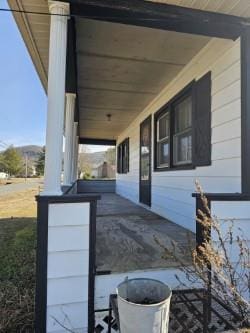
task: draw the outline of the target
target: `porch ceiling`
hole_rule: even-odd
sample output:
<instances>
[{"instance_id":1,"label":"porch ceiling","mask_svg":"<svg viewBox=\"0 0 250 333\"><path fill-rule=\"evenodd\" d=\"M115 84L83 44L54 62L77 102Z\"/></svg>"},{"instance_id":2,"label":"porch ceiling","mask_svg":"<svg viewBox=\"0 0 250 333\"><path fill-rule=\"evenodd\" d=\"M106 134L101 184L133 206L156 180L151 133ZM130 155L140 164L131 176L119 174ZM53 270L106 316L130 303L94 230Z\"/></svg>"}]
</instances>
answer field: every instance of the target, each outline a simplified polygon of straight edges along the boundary
<instances>
[{"instance_id":1,"label":"porch ceiling","mask_svg":"<svg viewBox=\"0 0 250 333\"><path fill-rule=\"evenodd\" d=\"M80 117L80 133L81 137L112 139L116 137L133 119L160 91L164 86L173 79L176 75L204 45L208 42L208 38L191 35L152 29L84 19L76 19L79 95ZM49 16L19 13L14 13L14 16L39 75L45 89L47 84L49 37ZM150 0L153 2L157 2L247 17L250 16L250 2L245 0ZM48 13L48 0L8 0L11 9ZM112 114L112 120L108 123L105 118L108 113Z\"/></svg>"},{"instance_id":2,"label":"porch ceiling","mask_svg":"<svg viewBox=\"0 0 250 333\"><path fill-rule=\"evenodd\" d=\"M80 137L111 139L115 139L119 133L125 129L129 124L183 68L204 45L208 42L209 38L204 37L120 24L80 19L76 19L76 39L78 74L78 86L80 129ZM106 114L112 114L111 121L107 121Z\"/></svg>"}]
</instances>

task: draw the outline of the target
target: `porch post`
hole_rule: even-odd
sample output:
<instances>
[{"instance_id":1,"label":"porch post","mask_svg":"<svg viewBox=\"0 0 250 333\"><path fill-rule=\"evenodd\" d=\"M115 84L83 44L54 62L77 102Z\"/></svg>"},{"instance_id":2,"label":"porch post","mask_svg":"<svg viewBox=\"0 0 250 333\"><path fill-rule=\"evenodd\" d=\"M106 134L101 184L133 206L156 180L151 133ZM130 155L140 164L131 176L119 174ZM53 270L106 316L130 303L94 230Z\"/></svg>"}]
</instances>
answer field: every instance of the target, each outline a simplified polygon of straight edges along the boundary
<instances>
[{"instance_id":1,"label":"porch post","mask_svg":"<svg viewBox=\"0 0 250 333\"><path fill-rule=\"evenodd\" d=\"M64 123L65 91L65 80L66 58L67 30L67 16L59 16L69 14L69 4L67 3L56 1L49 1L49 9L50 13L55 15L51 15L50 32L49 59L48 86L47 126L46 137L45 177L44 184L44 190L42 195L61 195L61 182L62 160L63 129Z\"/></svg>"},{"instance_id":2,"label":"porch post","mask_svg":"<svg viewBox=\"0 0 250 333\"><path fill-rule=\"evenodd\" d=\"M74 169L75 180L79 179L78 178L78 163L79 147L79 136L76 136L75 149L76 154L74 155L76 155L75 158L75 171Z\"/></svg>"},{"instance_id":3,"label":"porch post","mask_svg":"<svg viewBox=\"0 0 250 333\"><path fill-rule=\"evenodd\" d=\"M63 184L65 185L69 185L71 184L71 180L73 152L73 144L74 140L73 133L74 121L75 101L76 95L71 93L66 93L66 106L65 137L65 143L64 164L64 179Z\"/></svg>"},{"instance_id":4,"label":"porch post","mask_svg":"<svg viewBox=\"0 0 250 333\"><path fill-rule=\"evenodd\" d=\"M78 157L77 152L77 150L76 145L78 148L78 143L77 138L78 138L77 134L78 128L78 123L76 122L74 122L73 133L72 152L73 150L72 162L71 179L72 184L76 179L76 165Z\"/></svg>"}]
</instances>

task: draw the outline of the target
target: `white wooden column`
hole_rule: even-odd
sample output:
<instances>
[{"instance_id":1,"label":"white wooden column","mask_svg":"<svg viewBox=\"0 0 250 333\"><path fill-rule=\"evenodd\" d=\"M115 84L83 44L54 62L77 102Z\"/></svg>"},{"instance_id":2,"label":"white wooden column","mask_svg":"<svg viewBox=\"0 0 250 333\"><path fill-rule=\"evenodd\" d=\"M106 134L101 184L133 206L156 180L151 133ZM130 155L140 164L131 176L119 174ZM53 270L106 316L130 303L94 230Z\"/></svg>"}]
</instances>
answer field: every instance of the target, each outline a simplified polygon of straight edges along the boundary
<instances>
[{"instance_id":1,"label":"white wooden column","mask_svg":"<svg viewBox=\"0 0 250 333\"><path fill-rule=\"evenodd\" d=\"M65 130L65 143L64 164L64 179L63 184L66 185L70 185L71 183L72 168L73 150L73 144L74 140L73 135L74 119L75 105L75 101L76 95L72 93L66 93L66 109Z\"/></svg>"},{"instance_id":2,"label":"white wooden column","mask_svg":"<svg viewBox=\"0 0 250 333\"><path fill-rule=\"evenodd\" d=\"M51 14L50 31L49 58L48 87L48 102L47 119L46 142L45 173L44 188L43 195L60 195L61 193L62 150L63 138L64 115L65 99L65 80L66 58L67 36L67 16L59 16L61 15L69 15L69 4L57 1L49 1L49 9Z\"/></svg>"},{"instance_id":3,"label":"white wooden column","mask_svg":"<svg viewBox=\"0 0 250 333\"><path fill-rule=\"evenodd\" d=\"M73 153L72 160L72 167L71 178L71 182L74 182L76 179L76 165L78 157L77 151L78 147L78 138L77 134L78 130L78 123L76 122L74 122L73 135L72 149Z\"/></svg>"},{"instance_id":4,"label":"white wooden column","mask_svg":"<svg viewBox=\"0 0 250 333\"><path fill-rule=\"evenodd\" d=\"M78 178L78 163L79 147L79 136L76 136L75 149L75 171L74 169L75 180L79 179Z\"/></svg>"}]
</instances>

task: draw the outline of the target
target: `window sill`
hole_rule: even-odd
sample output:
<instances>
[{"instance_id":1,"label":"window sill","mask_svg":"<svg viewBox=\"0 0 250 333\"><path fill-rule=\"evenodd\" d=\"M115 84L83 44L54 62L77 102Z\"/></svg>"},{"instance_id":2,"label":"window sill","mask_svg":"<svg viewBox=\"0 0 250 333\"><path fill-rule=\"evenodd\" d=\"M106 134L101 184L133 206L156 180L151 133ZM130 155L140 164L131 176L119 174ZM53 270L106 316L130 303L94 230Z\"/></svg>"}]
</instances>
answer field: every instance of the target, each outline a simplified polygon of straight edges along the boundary
<instances>
[{"instance_id":1,"label":"window sill","mask_svg":"<svg viewBox=\"0 0 250 333\"><path fill-rule=\"evenodd\" d=\"M163 172L176 171L187 170L191 170L195 169L195 166L190 164L186 165L184 165L169 167L158 168L154 168L154 172Z\"/></svg>"}]
</instances>

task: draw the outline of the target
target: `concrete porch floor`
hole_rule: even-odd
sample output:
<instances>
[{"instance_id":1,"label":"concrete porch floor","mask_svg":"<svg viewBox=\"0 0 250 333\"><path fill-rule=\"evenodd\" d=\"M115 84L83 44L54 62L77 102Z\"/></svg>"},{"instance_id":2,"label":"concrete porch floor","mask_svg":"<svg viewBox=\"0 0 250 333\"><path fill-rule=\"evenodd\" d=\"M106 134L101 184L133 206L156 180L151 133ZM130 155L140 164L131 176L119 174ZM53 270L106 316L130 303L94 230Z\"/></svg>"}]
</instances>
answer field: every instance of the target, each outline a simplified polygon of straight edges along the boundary
<instances>
[{"instance_id":1,"label":"concrete porch floor","mask_svg":"<svg viewBox=\"0 0 250 333\"><path fill-rule=\"evenodd\" d=\"M195 235L191 232L182 227L177 225L122 197L113 193L103 193L97 207L97 224L96 247L96 256L97 272L106 271L117 273L140 270L170 268L177 267L180 265L173 257L162 258L164 251L155 240L156 239L167 248L173 250L173 241L175 244L175 250L181 258L182 262L188 265L191 263L191 257L188 250L195 245Z\"/></svg>"}]
</instances>

